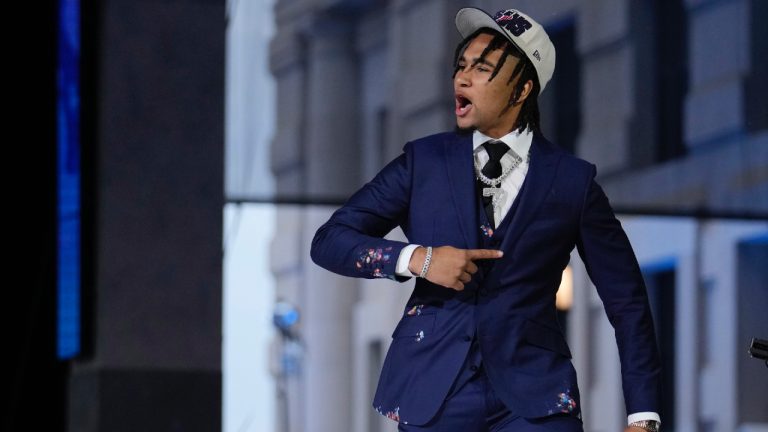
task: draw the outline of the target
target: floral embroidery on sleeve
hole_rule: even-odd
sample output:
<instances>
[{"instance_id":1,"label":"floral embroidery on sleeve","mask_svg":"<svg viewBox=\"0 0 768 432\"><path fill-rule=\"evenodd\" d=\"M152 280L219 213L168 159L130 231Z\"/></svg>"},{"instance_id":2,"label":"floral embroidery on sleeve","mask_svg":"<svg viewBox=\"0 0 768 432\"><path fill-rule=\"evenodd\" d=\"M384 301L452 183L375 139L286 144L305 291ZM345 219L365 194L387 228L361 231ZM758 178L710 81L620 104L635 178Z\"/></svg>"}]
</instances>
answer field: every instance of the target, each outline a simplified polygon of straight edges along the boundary
<instances>
[{"instance_id":1,"label":"floral embroidery on sleeve","mask_svg":"<svg viewBox=\"0 0 768 432\"><path fill-rule=\"evenodd\" d=\"M363 249L360 253L355 263L355 267L361 272L369 272L374 277L379 278L390 277L382 271L384 265L390 262L392 247L390 246L385 248L373 248Z\"/></svg>"}]
</instances>

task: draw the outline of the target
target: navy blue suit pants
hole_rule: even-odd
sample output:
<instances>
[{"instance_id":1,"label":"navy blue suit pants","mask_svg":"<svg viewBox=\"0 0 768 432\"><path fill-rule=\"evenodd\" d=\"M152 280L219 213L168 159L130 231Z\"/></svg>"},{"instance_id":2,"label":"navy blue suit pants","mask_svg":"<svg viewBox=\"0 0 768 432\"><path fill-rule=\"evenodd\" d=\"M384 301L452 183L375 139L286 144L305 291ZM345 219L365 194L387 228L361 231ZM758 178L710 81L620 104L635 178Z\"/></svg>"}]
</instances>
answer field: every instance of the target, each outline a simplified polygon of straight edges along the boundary
<instances>
[{"instance_id":1,"label":"navy blue suit pants","mask_svg":"<svg viewBox=\"0 0 768 432\"><path fill-rule=\"evenodd\" d=\"M551 416L540 419L526 419L512 413L494 393L484 369L482 365L471 378L457 388L452 389L442 406L433 419L425 425L417 426L400 423L397 431L408 432L583 432L582 422L578 418L567 415L559 415Z\"/></svg>"}]
</instances>

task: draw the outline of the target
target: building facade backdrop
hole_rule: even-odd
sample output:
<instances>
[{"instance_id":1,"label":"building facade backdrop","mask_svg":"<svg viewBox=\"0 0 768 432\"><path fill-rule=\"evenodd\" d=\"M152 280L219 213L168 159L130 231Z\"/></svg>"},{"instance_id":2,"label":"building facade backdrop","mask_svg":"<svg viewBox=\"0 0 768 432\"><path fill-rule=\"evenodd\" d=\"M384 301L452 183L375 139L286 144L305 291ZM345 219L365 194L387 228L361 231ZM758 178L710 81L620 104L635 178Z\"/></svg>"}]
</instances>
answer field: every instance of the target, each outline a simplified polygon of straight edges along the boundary
<instances>
[{"instance_id":1,"label":"building facade backdrop","mask_svg":"<svg viewBox=\"0 0 768 432\"><path fill-rule=\"evenodd\" d=\"M598 166L599 179L630 237L646 277L665 368L664 429L668 431L768 431L768 370L745 353L751 337L768 338L768 224L754 215L768 215L768 107L765 101L768 57L765 19L768 3L758 0L561 0L557 1L361 0L277 0L275 8L276 33L271 43L270 65L276 84L276 128L269 155L277 199L303 205L278 207L270 262L278 298L295 304L302 313L298 330L304 347L300 370L288 376L278 407L277 432L395 431L395 423L377 414L371 406L380 367L413 282L343 279L312 264L308 251L313 234L339 204L395 157L408 140L453 128L452 55L459 38L452 21L455 13L462 6L478 6L490 12L515 6L545 25L558 50L556 74L541 99L544 135ZM563 322L573 352L584 403L585 431L616 431L625 423L618 358L612 330L576 252L571 263L575 299ZM277 336L276 351L285 342Z\"/></svg>"}]
</instances>

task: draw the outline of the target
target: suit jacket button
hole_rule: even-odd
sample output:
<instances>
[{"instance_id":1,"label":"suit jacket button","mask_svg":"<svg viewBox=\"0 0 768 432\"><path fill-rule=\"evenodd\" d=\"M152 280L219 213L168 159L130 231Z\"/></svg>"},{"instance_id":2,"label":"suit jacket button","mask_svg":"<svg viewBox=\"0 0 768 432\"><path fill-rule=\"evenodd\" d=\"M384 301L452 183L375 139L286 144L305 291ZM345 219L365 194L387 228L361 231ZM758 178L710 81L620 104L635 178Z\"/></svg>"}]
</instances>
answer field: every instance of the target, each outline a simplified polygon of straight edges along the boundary
<instances>
[{"instance_id":1,"label":"suit jacket button","mask_svg":"<svg viewBox=\"0 0 768 432\"><path fill-rule=\"evenodd\" d=\"M470 368L471 371L476 371L478 368L478 366L474 365L473 364Z\"/></svg>"},{"instance_id":2,"label":"suit jacket button","mask_svg":"<svg viewBox=\"0 0 768 432\"><path fill-rule=\"evenodd\" d=\"M464 336L463 340L466 342L472 341L470 340L473 339L469 336Z\"/></svg>"}]
</instances>

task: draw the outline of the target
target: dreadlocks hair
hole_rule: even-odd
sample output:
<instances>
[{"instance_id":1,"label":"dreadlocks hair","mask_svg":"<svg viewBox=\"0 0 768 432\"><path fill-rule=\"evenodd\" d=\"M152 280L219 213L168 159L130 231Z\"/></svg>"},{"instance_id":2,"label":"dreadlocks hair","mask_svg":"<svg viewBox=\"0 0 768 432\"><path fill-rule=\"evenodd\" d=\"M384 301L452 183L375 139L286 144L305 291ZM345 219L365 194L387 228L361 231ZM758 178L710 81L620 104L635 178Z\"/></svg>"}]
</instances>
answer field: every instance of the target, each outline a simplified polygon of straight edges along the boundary
<instances>
[{"instance_id":1,"label":"dreadlocks hair","mask_svg":"<svg viewBox=\"0 0 768 432\"><path fill-rule=\"evenodd\" d=\"M517 103L525 84L529 79L534 84L531 92L523 103L514 129L521 132L528 128L535 132L540 132L540 117L537 99L540 87L535 68L529 59L513 44L504 36L498 32L488 28L481 28L462 40L458 45L454 54L454 66L453 79L459 70L459 61L470 42L480 34L488 34L494 37L484 49L479 58L473 62L472 67L484 60L489 53L497 49L504 50L488 81L493 80L503 67L508 56L513 56L519 60L506 84L510 85L519 74L520 78L512 90L506 108L499 114L501 115Z\"/></svg>"}]
</instances>

